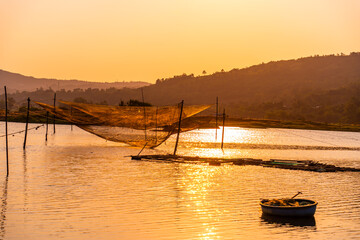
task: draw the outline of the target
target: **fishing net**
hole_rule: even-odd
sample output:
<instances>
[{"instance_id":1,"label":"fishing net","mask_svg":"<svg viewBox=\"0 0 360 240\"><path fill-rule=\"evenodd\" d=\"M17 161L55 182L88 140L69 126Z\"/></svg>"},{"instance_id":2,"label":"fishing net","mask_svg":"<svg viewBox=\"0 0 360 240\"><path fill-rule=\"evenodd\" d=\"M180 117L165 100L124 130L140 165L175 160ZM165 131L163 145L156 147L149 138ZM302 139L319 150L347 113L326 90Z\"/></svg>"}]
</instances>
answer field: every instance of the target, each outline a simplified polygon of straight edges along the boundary
<instances>
[{"instance_id":1,"label":"fishing net","mask_svg":"<svg viewBox=\"0 0 360 240\"><path fill-rule=\"evenodd\" d=\"M181 109L180 105L156 107L154 106L114 106L90 104L60 101L62 107L55 107L44 103L36 102L40 106L57 117L65 120L76 125L82 129L105 139L112 141L126 143L133 146L152 148L161 144L173 134L178 132L179 119ZM192 130L198 128L200 123L190 117L210 107L210 105L194 105L190 106L183 106L181 128L181 132Z\"/></svg>"}]
</instances>

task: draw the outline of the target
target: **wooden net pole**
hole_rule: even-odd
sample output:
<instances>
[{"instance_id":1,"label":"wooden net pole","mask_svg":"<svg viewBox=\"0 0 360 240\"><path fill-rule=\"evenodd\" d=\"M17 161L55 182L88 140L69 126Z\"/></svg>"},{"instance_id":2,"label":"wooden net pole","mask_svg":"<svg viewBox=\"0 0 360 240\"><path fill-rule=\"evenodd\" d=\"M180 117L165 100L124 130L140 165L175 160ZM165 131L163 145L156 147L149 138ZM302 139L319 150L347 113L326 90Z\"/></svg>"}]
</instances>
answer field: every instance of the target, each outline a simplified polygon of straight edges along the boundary
<instances>
[{"instance_id":1,"label":"wooden net pole","mask_svg":"<svg viewBox=\"0 0 360 240\"><path fill-rule=\"evenodd\" d=\"M218 97L216 97L216 128L215 137L215 141L217 141L217 137L218 123Z\"/></svg>"},{"instance_id":2,"label":"wooden net pole","mask_svg":"<svg viewBox=\"0 0 360 240\"><path fill-rule=\"evenodd\" d=\"M7 93L6 86L4 86L5 96L5 129L6 145L6 157L7 173L7 177L9 174L9 168L8 151L8 118L7 120L8 116L8 110L7 105L8 107L7 100Z\"/></svg>"},{"instance_id":3,"label":"wooden net pole","mask_svg":"<svg viewBox=\"0 0 360 240\"><path fill-rule=\"evenodd\" d=\"M157 133L158 129L156 128L158 128L157 124L158 110L158 105L156 108L156 116L155 121L156 119L155 126L155 133L156 137L155 135L156 140L155 138L155 144L157 144L157 139L158 141L157 137Z\"/></svg>"},{"instance_id":4,"label":"wooden net pole","mask_svg":"<svg viewBox=\"0 0 360 240\"><path fill-rule=\"evenodd\" d=\"M145 105L143 92L143 88L141 88L142 100L143 104L144 116L144 127L145 137L145 141L147 141L147 133L146 129L147 131L146 118L146 109Z\"/></svg>"},{"instance_id":5,"label":"wooden net pole","mask_svg":"<svg viewBox=\"0 0 360 240\"><path fill-rule=\"evenodd\" d=\"M225 115L226 117L225 112L225 108L223 111L223 123L222 136L221 149L223 149L224 137L225 122Z\"/></svg>"},{"instance_id":6,"label":"wooden net pole","mask_svg":"<svg viewBox=\"0 0 360 240\"><path fill-rule=\"evenodd\" d=\"M54 109L53 124L53 131L54 135L56 131L55 127L55 123L56 115L55 117L56 111L56 93L54 93L54 101L53 105Z\"/></svg>"},{"instance_id":7,"label":"wooden net pole","mask_svg":"<svg viewBox=\"0 0 360 240\"><path fill-rule=\"evenodd\" d=\"M46 130L45 137L45 141L47 141L48 131L49 117L49 113L47 110L46 115Z\"/></svg>"},{"instance_id":8,"label":"wooden net pole","mask_svg":"<svg viewBox=\"0 0 360 240\"><path fill-rule=\"evenodd\" d=\"M179 140L179 137L181 129L181 124L182 114L183 110L184 100L182 100L181 105L179 120L178 131L176 141L174 150L174 154L172 155L176 155L177 148Z\"/></svg>"},{"instance_id":9,"label":"wooden net pole","mask_svg":"<svg viewBox=\"0 0 360 240\"><path fill-rule=\"evenodd\" d=\"M26 120L25 133L23 147L24 150L26 147L27 138L28 126L29 119L30 103L30 99L28 96L27 103L28 101L27 108L27 115Z\"/></svg>"}]
</instances>

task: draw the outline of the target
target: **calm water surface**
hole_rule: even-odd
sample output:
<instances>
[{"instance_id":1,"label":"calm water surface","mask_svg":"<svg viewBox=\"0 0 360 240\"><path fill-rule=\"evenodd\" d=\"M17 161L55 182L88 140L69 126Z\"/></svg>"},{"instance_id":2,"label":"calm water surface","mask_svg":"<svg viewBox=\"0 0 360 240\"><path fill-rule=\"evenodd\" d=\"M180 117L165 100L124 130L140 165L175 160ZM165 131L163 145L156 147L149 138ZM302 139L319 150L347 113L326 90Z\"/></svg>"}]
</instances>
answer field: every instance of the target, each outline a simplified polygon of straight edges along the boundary
<instances>
[{"instance_id":1,"label":"calm water surface","mask_svg":"<svg viewBox=\"0 0 360 240\"><path fill-rule=\"evenodd\" d=\"M26 152L22 149L23 133L9 137L10 176L6 179L5 138L0 137L0 239L275 239L360 239L360 173L322 173L266 168L255 166L212 166L197 164L185 164L133 161L127 156L138 153L140 149L127 147L123 144L108 142L74 127L72 132L70 126L57 126L56 135L50 134L46 144L44 127L29 132ZM225 153L218 149L221 136L215 142L215 130L197 130L181 135L178 153L184 155L218 157L241 157L314 160L343 166L360 167L360 133L298 130L225 128ZM302 197L318 201L319 205L314 218L300 222L289 219L269 219L263 216L258 203L260 198L290 197L299 191L303 191ZM172 153L175 137L155 150L144 150L144 154ZM9 123L9 133L24 130L24 124ZM4 123L0 122L0 135L4 134Z\"/></svg>"}]
</instances>

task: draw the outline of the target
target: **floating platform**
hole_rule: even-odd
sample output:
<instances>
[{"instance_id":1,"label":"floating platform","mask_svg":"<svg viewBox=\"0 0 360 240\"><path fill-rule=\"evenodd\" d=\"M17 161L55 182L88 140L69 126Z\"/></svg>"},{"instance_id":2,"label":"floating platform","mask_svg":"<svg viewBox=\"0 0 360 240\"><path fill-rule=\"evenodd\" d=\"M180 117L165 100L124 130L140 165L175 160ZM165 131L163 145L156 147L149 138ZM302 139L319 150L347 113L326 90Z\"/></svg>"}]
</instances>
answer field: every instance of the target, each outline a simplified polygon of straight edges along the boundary
<instances>
[{"instance_id":1,"label":"floating platform","mask_svg":"<svg viewBox=\"0 0 360 240\"><path fill-rule=\"evenodd\" d=\"M347 171L356 172L360 172L360 168L342 167L338 167L334 165L326 164L313 161L309 160L293 160L271 159L267 161L261 159L245 158L235 158L231 159L225 158L213 158L193 157L189 156L167 155L134 155L130 157L132 160L145 161L167 162L180 163L207 164L214 166L220 166L224 164L243 165L253 165L265 167L277 168L293 170L313 171L318 172L343 172Z\"/></svg>"}]
</instances>

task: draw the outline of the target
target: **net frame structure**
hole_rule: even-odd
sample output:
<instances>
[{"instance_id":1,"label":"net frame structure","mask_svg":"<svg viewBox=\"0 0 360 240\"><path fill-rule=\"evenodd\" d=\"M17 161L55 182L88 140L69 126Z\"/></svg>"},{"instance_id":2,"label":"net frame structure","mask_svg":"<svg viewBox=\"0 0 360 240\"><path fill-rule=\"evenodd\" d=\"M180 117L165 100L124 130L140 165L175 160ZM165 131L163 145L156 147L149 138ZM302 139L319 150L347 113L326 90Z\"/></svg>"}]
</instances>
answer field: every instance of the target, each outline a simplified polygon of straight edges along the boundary
<instances>
[{"instance_id":1,"label":"net frame structure","mask_svg":"<svg viewBox=\"0 0 360 240\"><path fill-rule=\"evenodd\" d=\"M61 107L55 107L45 103L35 102L50 113L77 126L82 129L93 134L110 141L125 143L129 145L139 147L154 148L158 146L168 139L173 133L189 131L200 127L199 123L191 118L196 114L210 107L212 105L195 105L183 106L181 118L182 119L180 131L178 125L180 117L180 104L172 106L115 106L79 103L64 101L60 101Z\"/></svg>"}]
</instances>

